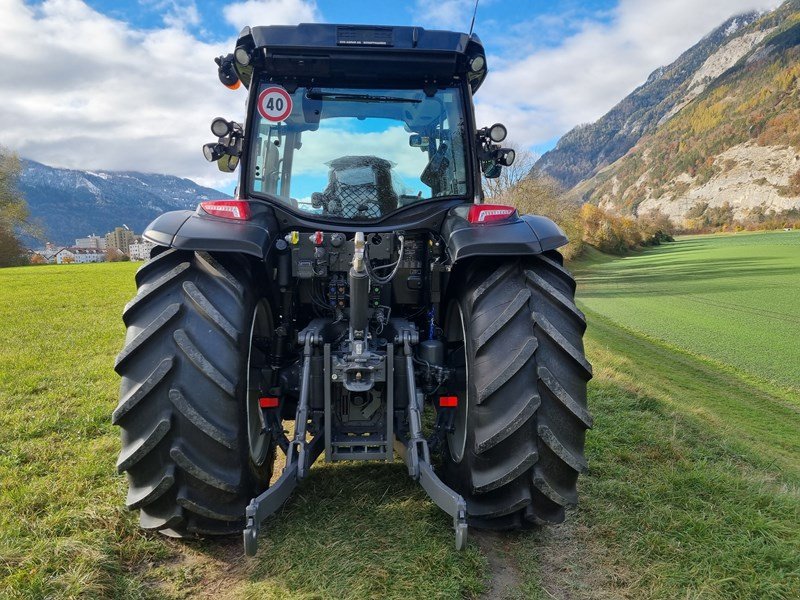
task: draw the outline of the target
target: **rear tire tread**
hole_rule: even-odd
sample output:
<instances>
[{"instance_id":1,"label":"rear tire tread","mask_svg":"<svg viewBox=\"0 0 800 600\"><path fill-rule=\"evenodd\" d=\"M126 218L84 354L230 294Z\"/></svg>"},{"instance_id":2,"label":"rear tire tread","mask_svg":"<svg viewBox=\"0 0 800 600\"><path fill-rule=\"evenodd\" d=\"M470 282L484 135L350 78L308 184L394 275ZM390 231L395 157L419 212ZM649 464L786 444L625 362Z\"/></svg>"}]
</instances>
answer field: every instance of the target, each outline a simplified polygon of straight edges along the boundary
<instances>
[{"instance_id":1,"label":"rear tire tread","mask_svg":"<svg viewBox=\"0 0 800 600\"><path fill-rule=\"evenodd\" d=\"M235 385L223 375L199 349L195 343L190 338L186 331L182 329L178 329L174 331L173 336L178 346L183 353L195 366L200 372L204 376L214 383L229 396L233 397L235 394Z\"/></svg>"},{"instance_id":2,"label":"rear tire tread","mask_svg":"<svg viewBox=\"0 0 800 600\"><path fill-rule=\"evenodd\" d=\"M516 297L498 317L476 340L476 352L488 342L497 333L506 325L527 305L530 297L530 290L520 290Z\"/></svg>"},{"instance_id":3,"label":"rear tire tread","mask_svg":"<svg viewBox=\"0 0 800 600\"><path fill-rule=\"evenodd\" d=\"M168 491L175 482L174 465L168 465L161 479L154 485L143 487L138 487L131 483L129 487L126 503L127 508L132 510L155 501Z\"/></svg>"},{"instance_id":4,"label":"rear tire tread","mask_svg":"<svg viewBox=\"0 0 800 600\"><path fill-rule=\"evenodd\" d=\"M534 354L538 345L537 339L529 339L521 349L515 354L507 364L498 369L498 374L484 387L478 392L478 404L480 405L496 392L514 376L530 359Z\"/></svg>"},{"instance_id":5,"label":"rear tire tread","mask_svg":"<svg viewBox=\"0 0 800 600\"><path fill-rule=\"evenodd\" d=\"M570 396L553 375L546 367L539 367L538 372L540 381L550 393L582 423L587 429L591 429L593 425L593 418L587 409Z\"/></svg>"},{"instance_id":6,"label":"rear tire tread","mask_svg":"<svg viewBox=\"0 0 800 600\"><path fill-rule=\"evenodd\" d=\"M115 365L115 370L119 373L125 363L137 349L145 343L161 329L176 317L181 310L181 306L178 302L168 306L144 329L131 341L122 350L117 357Z\"/></svg>"},{"instance_id":7,"label":"rear tire tread","mask_svg":"<svg viewBox=\"0 0 800 600\"><path fill-rule=\"evenodd\" d=\"M235 494L240 491L240 481L237 479L227 479L213 473L199 465L197 461L193 460L181 446L173 446L170 450L169 454L175 462L182 470L211 487L216 488L224 492Z\"/></svg>"},{"instance_id":8,"label":"rear tire tread","mask_svg":"<svg viewBox=\"0 0 800 600\"><path fill-rule=\"evenodd\" d=\"M250 278L249 264L240 256L215 256L171 249L159 253L137 271L136 279L139 291L124 313L129 335L114 367L122 377L121 400L112 416L113 423L122 427L122 447L118 470L127 472L129 484L126 506L139 510L141 526L175 536L223 535L242 530L246 504L267 486L272 467L270 459L257 469L250 463L244 405L247 350L251 320L258 295L258 283Z\"/></svg>"},{"instance_id":9,"label":"rear tire tread","mask_svg":"<svg viewBox=\"0 0 800 600\"><path fill-rule=\"evenodd\" d=\"M120 454L117 464L117 469L119 473L130 470L133 467L155 448L161 440L165 437L171 426L169 418L161 418L155 425L144 437L138 439L135 444L129 444Z\"/></svg>"},{"instance_id":10,"label":"rear tire tread","mask_svg":"<svg viewBox=\"0 0 800 600\"><path fill-rule=\"evenodd\" d=\"M564 520L565 507L577 503L576 477L588 469L583 453L585 432L593 423L586 405L586 384L593 372L583 353L582 337L586 327L585 317L573 301L575 283L556 252L545 255L491 264L490 259L473 264L459 298L468 340L467 360L474 400L468 395L466 451L457 463L446 450L443 474L446 481L466 498L470 524L480 528L507 529L538 523L557 523Z\"/></svg>"},{"instance_id":11,"label":"rear tire tread","mask_svg":"<svg viewBox=\"0 0 800 600\"><path fill-rule=\"evenodd\" d=\"M185 294L203 314L223 332L227 335L234 344L238 341L239 333L235 328L219 311L213 304L199 289L192 281L185 281L182 286Z\"/></svg>"},{"instance_id":12,"label":"rear tire tread","mask_svg":"<svg viewBox=\"0 0 800 600\"><path fill-rule=\"evenodd\" d=\"M146 300L174 281L180 274L191 266L189 262L183 262L163 275L145 289L139 292L131 301L127 303L123 310L123 321L126 326L130 324L131 317L134 311L139 307L145 304Z\"/></svg>"},{"instance_id":13,"label":"rear tire tread","mask_svg":"<svg viewBox=\"0 0 800 600\"><path fill-rule=\"evenodd\" d=\"M173 367L174 363L174 357L165 357L158 365L143 381L135 386L132 391L123 398L112 414L112 424L116 425L141 401L148 396L159 383L161 383Z\"/></svg>"},{"instance_id":14,"label":"rear tire tread","mask_svg":"<svg viewBox=\"0 0 800 600\"><path fill-rule=\"evenodd\" d=\"M492 448L509 437L528 421L535 413L540 404L540 397L534 392L532 397L523 397L522 401L509 408L517 410L509 410L500 418L485 427L477 426L475 432L475 453L480 454Z\"/></svg>"},{"instance_id":15,"label":"rear tire tread","mask_svg":"<svg viewBox=\"0 0 800 600\"><path fill-rule=\"evenodd\" d=\"M233 450L237 449L237 441L235 437L229 433L224 432L220 427L212 423L201 414L184 396L180 390L174 388L169 391L170 400L177 410L182 414L200 430L210 438L229 449Z\"/></svg>"}]
</instances>

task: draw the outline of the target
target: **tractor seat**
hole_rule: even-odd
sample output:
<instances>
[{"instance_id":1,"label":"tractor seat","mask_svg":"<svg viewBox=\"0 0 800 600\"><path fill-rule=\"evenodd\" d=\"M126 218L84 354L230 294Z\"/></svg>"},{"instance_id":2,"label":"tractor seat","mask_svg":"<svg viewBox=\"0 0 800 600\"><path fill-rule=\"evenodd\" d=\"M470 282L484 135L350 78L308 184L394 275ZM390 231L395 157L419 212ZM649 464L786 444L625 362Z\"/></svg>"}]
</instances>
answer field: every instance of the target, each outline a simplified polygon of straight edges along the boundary
<instances>
[{"instance_id":1,"label":"tractor seat","mask_svg":"<svg viewBox=\"0 0 800 600\"><path fill-rule=\"evenodd\" d=\"M393 188L391 174L392 162L373 156L346 156L327 163L330 168L328 185L323 193L312 195L312 203L317 207L322 206L327 214L350 219L374 219L399 207L399 199Z\"/></svg>"}]
</instances>

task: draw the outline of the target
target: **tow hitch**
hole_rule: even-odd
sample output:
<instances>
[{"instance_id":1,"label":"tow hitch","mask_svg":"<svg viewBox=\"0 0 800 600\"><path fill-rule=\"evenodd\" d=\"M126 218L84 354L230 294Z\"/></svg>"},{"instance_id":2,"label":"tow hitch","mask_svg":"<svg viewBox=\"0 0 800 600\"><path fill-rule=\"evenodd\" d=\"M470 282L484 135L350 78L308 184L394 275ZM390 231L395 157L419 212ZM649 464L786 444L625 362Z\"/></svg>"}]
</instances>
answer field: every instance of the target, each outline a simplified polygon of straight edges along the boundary
<instances>
[{"instance_id":1,"label":"tow hitch","mask_svg":"<svg viewBox=\"0 0 800 600\"><path fill-rule=\"evenodd\" d=\"M421 485L433 502L453 518L456 550L463 550L467 542L466 501L437 476L431 463L428 443L422 433L421 409L423 405L423 394L417 390L414 375L412 346L418 342L418 335L412 326L401 330L394 342L403 346L404 365L408 403L405 413L408 435L395 435L393 385L388 387L381 433L362 438L356 443L341 440L330 425L332 419L331 394L333 385L350 386L359 389L361 384L340 375L354 371L353 364L343 363L333 365L329 343L324 345L325 401L325 427L323 432L307 440L312 353L321 341L316 329L304 330L299 337L303 347L303 363L294 437L290 443L278 444L286 453L286 465L279 479L260 495L251 500L246 510L246 526L243 533L245 552L249 557L256 554L261 523L281 508L315 461L325 450L326 460L384 460L392 462L394 450L404 459L410 476ZM394 346L390 344L382 354L373 354L361 361L369 362L375 380L394 381Z\"/></svg>"}]
</instances>

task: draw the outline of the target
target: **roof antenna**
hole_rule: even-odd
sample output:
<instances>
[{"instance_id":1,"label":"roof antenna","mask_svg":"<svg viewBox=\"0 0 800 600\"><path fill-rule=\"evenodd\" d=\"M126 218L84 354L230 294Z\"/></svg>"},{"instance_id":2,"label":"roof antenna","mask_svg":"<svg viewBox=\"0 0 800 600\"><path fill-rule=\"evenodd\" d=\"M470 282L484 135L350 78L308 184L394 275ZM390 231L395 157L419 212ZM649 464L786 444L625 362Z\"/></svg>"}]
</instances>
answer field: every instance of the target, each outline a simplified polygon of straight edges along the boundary
<instances>
[{"instance_id":1,"label":"roof antenna","mask_svg":"<svg viewBox=\"0 0 800 600\"><path fill-rule=\"evenodd\" d=\"M475 3L472 19L469 34L470 38L472 36L476 17L479 1L480 0L476 0Z\"/></svg>"}]
</instances>

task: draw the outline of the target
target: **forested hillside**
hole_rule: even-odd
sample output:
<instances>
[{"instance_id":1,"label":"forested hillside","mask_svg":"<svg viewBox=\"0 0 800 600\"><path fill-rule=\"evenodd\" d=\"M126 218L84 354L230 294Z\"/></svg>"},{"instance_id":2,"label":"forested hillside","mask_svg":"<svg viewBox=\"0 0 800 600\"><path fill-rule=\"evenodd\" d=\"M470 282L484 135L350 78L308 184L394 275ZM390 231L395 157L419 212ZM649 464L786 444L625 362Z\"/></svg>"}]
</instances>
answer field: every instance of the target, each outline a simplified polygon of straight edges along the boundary
<instances>
[{"instance_id":1,"label":"forested hillside","mask_svg":"<svg viewBox=\"0 0 800 600\"><path fill-rule=\"evenodd\" d=\"M659 209L675 222L691 226L729 222L734 219L763 218L766 214L800 210L800 0L789 0L774 11L755 18L747 16L749 23L727 38L678 89L651 114L665 113L619 158L573 186L570 197L638 215ZM564 138L570 145L577 135L595 135L614 112L640 96L653 83L649 82L596 124L573 131ZM535 169L551 170L551 164L558 152L570 146L562 140L555 155L542 157ZM665 70L677 69L698 46ZM719 28L707 41L721 34Z\"/></svg>"}]
</instances>

